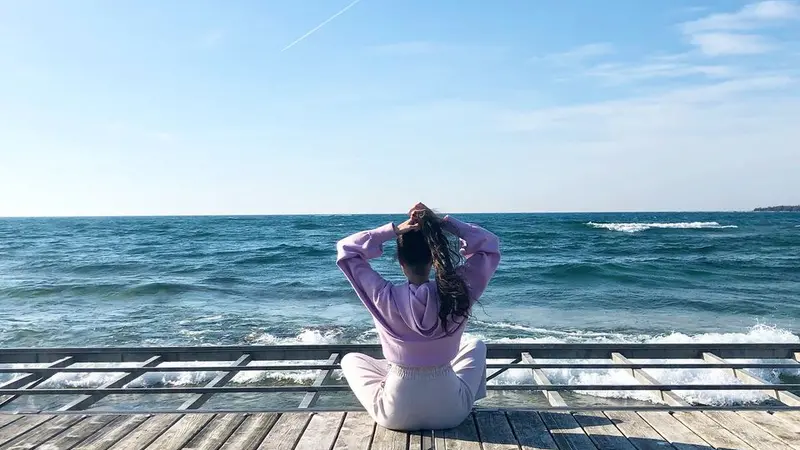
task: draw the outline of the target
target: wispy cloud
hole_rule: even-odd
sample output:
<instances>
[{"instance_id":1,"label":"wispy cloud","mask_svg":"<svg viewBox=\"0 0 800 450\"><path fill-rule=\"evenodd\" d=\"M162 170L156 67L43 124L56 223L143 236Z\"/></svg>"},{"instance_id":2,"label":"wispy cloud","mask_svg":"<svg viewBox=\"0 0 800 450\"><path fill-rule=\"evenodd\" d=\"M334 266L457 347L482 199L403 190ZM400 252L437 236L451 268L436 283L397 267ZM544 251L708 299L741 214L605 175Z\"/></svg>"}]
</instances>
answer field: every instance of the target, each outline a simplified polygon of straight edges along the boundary
<instances>
[{"instance_id":1,"label":"wispy cloud","mask_svg":"<svg viewBox=\"0 0 800 450\"><path fill-rule=\"evenodd\" d=\"M209 47L213 47L219 44L225 36L226 32L221 29L216 29L211 31L210 31L202 37L201 41L204 46Z\"/></svg>"},{"instance_id":2,"label":"wispy cloud","mask_svg":"<svg viewBox=\"0 0 800 450\"><path fill-rule=\"evenodd\" d=\"M783 25L791 21L800 19L800 3L789 0L767 0L746 5L738 11L730 13L717 13L681 24L680 28L690 43L703 53L710 56L761 54L775 50L776 44L767 37L754 31L769 27Z\"/></svg>"},{"instance_id":3,"label":"wispy cloud","mask_svg":"<svg viewBox=\"0 0 800 450\"><path fill-rule=\"evenodd\" d=\"M749 4L736 12L712 14L697 20L690 21L683 24L682 28L685 33L691 34L709 31L730 30L749 30L777 24L800 18L800 5L796 1L782 0L768 0Z\"/></svg>"},{"instance_id":4,"label":"wispy cloud","mask_svg":"<svg viewBox=\"0 0 800 450\"><path fill-rule=\"evenodd\" d=\"M738 55L758 54L770 52L776 47L766 38L760 35L754 34L731 33L721 32L715 32L713 33L704 33L692 35L690 41L693 45L697 46L700 51L709 56Z\"/></svg>"},{"instance_id":5,"label":"wispy cloud","mask_svg":"<svg viewBox=\"0 0 800 450\"><path fill-rule=\"evenodd\" d=\"M709 78L724 78L733 76L737 73L736 69L730 66L676 61L672 61L668 59L652 58L643 62L627 63L603 63L588 67L582 75L598 78L613 84L621 84L658 79L681 78L695 76L701 76Z\"/></svg>"},{"instance_id":6,"label":"wispy cloud","mask_svg":"<svg viewBox=\"0 0 800 450\"><path fill-rule=\"evenodd\" d=\"M600 42L582 45L563 52L548 54L534 59L549 62L558 65L571 65L578 64L591 59L602 56L611 54L615 52L615 48L612 44L605 42Z\"/></svg>"},{"instance_id":7,"label":"wispy cloud","mask_svg":"<svg viewBox=\"0 0 800 450\"><path fill-rule=\"evenodd\" d=\"M339 11L324 21L301 36L297 39L286 46L280 51L283 52L291 48L299 43L317 31L336 18L360 2L362 0L354 0L349 4Z\"/></svg>"}]
</instances>

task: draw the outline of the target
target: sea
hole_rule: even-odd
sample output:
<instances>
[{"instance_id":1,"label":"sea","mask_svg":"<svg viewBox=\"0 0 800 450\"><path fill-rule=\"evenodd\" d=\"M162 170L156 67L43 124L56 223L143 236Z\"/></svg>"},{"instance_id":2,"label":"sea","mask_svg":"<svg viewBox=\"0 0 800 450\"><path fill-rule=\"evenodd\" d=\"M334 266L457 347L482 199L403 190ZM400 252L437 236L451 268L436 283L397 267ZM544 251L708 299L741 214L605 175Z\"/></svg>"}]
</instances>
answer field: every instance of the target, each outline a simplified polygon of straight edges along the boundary
<instances>
[{"instance_id":1,"label":"sea","mask_svg":"<svg viewBox=\"0 0 800 450\"><path fill-rule=\"evenodd\" d=\"M350 234L403 218L389 215L312 215L307 216L0 218L0 347L316 344L377 342L377 337L370 317L335 264L335 242ZM679 213L474 214L457 216L493 231L501 239L502 262L468 324L466 337L495 342L551 343L562 342L677 343L706 342L800 342L800 213L693 212ZM547 371L554 383L624 383L628 374L613 370L578 371L565 369ZM712 370L653 371L662 381L673 383L719 382L730 375ZM687 393L687 399L710 404L747 403L765 400L755 392ZM373 266L390 281L403 281L392 241ZM148 384L191 385L201 383L206 375L175 373L147 376L138 382ZM233 382L250 382L255 377L280 377L283 383L310 383L315 372L297 371L282 375L253 372L239 375ZM69 374L47 381L52 385L95 386L110 374ZM645 392L589 392L588 396L650 401ZM776 382L800 377L800 370L760 370L759 375ZM530 383L526 371L509 371L494 382Z\"/></svg>"}]
</instances>

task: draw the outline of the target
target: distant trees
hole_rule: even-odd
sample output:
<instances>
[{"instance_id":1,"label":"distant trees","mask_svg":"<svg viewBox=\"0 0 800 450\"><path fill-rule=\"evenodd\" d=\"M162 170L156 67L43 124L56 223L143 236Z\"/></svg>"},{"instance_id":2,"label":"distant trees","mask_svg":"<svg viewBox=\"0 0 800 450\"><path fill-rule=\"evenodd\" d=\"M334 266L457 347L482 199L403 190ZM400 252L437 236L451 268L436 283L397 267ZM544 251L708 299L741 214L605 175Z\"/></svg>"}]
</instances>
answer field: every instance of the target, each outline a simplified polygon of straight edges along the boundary
<instances>
[{"instance_id":1,"label":"distant trees","mask_svg":"<svg viewBox=\"0 0 800 450\"><path fill-rule=\"evenodd\" d=\"M779 206L761 207L753 209L756 212L800 212L800 205L791 205L793 206L785 205Z\"/></svg>"}]
</instances>

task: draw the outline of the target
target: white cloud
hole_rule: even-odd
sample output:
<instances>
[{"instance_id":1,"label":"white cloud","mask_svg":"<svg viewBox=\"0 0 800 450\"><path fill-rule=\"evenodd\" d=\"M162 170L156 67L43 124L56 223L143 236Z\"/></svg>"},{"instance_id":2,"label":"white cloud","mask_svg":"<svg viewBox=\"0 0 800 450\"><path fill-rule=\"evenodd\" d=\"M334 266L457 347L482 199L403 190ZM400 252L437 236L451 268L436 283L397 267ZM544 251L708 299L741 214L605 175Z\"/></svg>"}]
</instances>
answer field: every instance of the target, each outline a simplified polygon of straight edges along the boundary
<instances>
[{"instance_id":1,"label":"white cloud","mask_svg":"<svg viewBox=\"0 0 800 450\"><path fill-rule=\"evenodd\" d=\"M700 19L684 23L681 27L685 33L691 34L709 31L730 30L749 30L777 24L790 20L800 18L800 5L797 1L781 0L768 0L749 4L738 11L733 13L723 13L713 14Z\"/></svg>"},{"instance_id":2,"label":"white cloud","mask_svg":"<svg viewBox=\"0 0 800 450\"><path fill-rule=\"evenodd\" d=\"M705 33L695 34L690 37L690 41L693 45L697 46L700 51L709 56L738 55L745 55L766 53L772 51L776 46L763 36L755 34L742 34L719 32L713 33Z\"/></svg>"},{"instance_id":3,"label":"white cloud","mask_svg":"<svg viewBox=\"0 0 800 450\"><path fill-rule=\"evenodd\" d=\"M709 56L740 55L746 55L766 53L775 49L777 44L762 35L753 33L752 31L785 24L790 21L800 18L800 3L788 0L767 0L746 5L737 12L712 14L699 19L683 23L680 28L691 44L695 46L703 53ZM750 33L741 33L749 29Z\"/></svg>"}]
</instances>

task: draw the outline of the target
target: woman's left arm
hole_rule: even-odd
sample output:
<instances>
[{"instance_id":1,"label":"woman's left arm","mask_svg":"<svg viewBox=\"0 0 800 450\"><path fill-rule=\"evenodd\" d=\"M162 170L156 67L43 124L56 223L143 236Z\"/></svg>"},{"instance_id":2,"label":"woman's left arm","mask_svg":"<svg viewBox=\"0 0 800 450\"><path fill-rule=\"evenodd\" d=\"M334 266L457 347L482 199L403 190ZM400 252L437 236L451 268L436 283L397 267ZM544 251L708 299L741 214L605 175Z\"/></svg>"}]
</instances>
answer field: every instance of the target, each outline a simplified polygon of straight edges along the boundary
<instances>
[{"instance_id":1,"label":"woman's left arm","mask_svg":"<svg viewBox=\"0 0 800 450\"><path fill-rule=\"evenodd\" d=\"M368 260L380 257L383 253L383 244L396 237L395 226L390 223L372 230L359 232L341 240L337 244L337 264L353 287L357 295L374 316L378 314L378 303L382 292L390 288L391 284L382 277L371 267Z\"/></svg>"}]
</instances>

